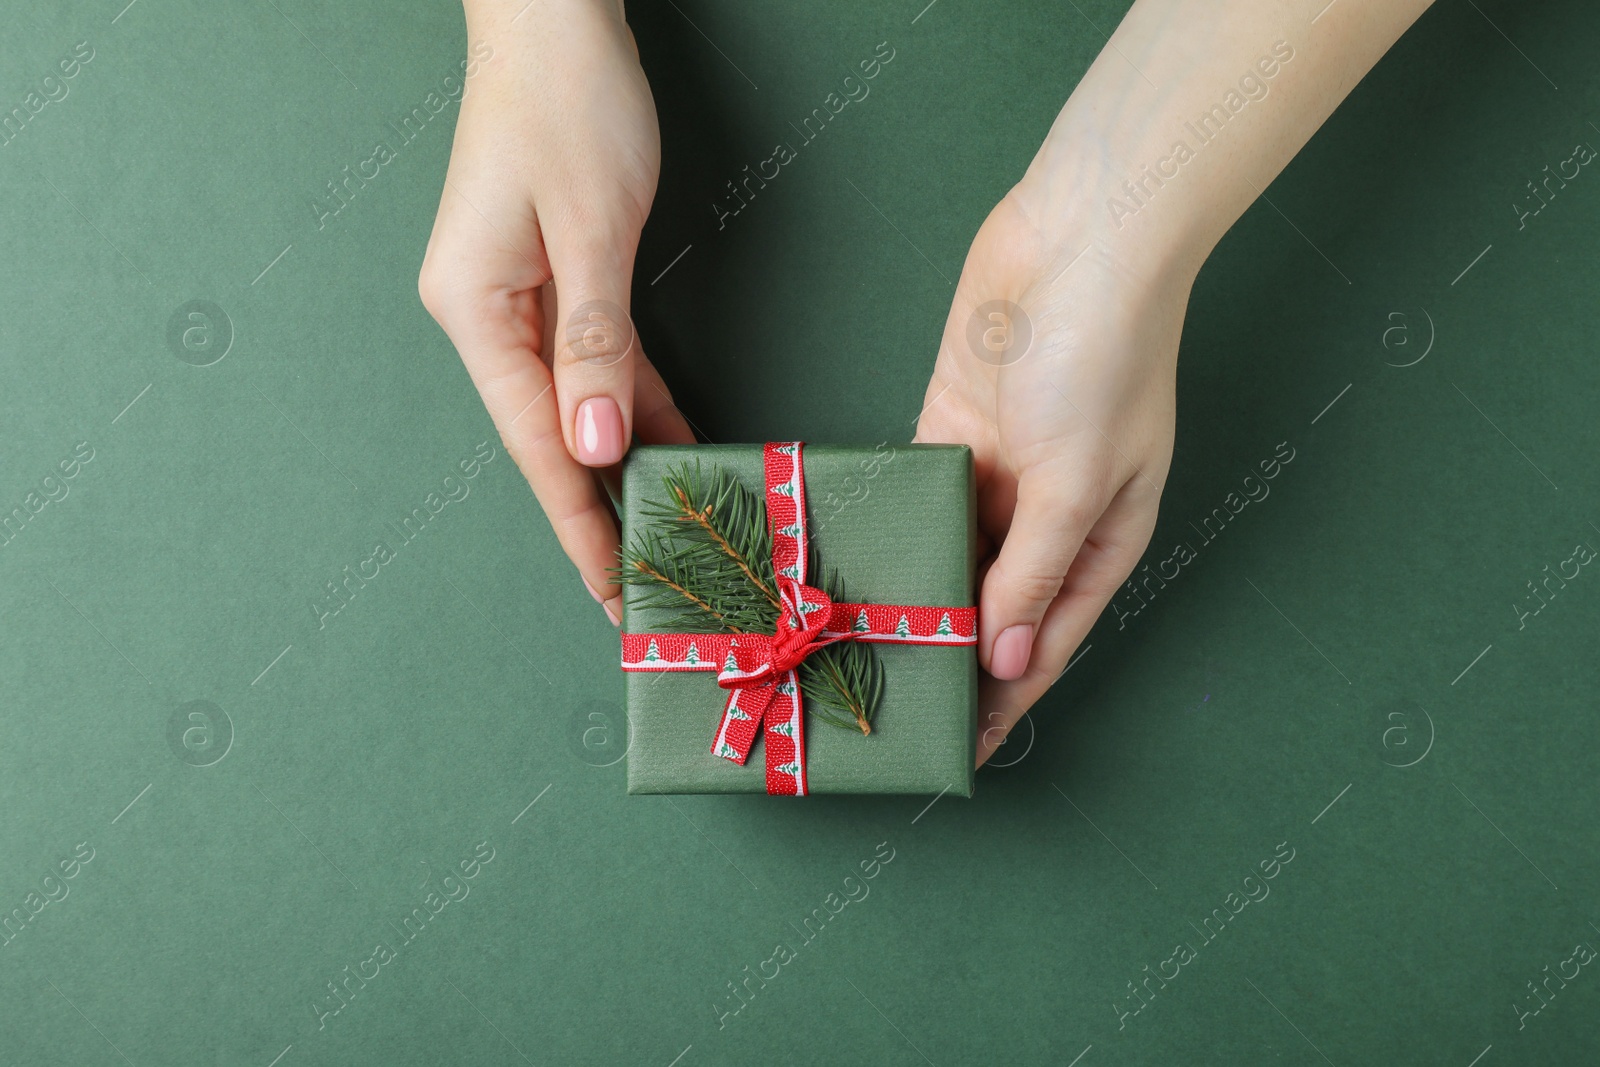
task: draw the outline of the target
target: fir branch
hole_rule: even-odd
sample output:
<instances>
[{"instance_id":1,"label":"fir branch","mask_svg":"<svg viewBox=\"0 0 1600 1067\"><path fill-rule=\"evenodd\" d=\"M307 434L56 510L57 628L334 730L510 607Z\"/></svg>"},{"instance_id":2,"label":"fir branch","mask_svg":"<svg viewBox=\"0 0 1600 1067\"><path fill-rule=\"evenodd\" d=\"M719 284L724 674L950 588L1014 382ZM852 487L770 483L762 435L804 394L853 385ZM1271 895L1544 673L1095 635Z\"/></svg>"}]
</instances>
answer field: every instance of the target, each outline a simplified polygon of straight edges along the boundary
<instances>
[{"instance_id":1,"label":"fir branch","mask_svg":"<svg viewBox=\"0 0 1600 1067\"><path fill-rule=\"evenodd\" d=\"M869 645L852 641L831 645L808 658L800 667L801 692L812 702L810 710L821 720L838 727L859 729L863 734L871 734L871 719L881 698L883 681L882 664Z\"/></svg>"},{"instance_id":2,"label":"fir branch","mask_svg":"<svg viewBox=\"0 0 1600 1067\"><path fill-rule=\"evenodd\" d=\"M720 623L727 625L727 619L702 599L686 588L663 573L646 560L640 559L633 562L634 569L648 581L664 585L683 598L713 617Z\"/></svg>"},{"instance_id":3,"label":"fir branch","mask_svg":"<svg viewBox=\"0 0 1600 1067\"><path fill-rule=\"evenodd\" d=\"M697 462L668 469L662 478L667 502L644 500L640 512L649 525L619 552L618 581L648 590L638 608L678 610L665 624L675 631L689 633L773 633L780 609L771 559L772 541L764 500L727 471L714 468L708 477ZM852 641L835 643L808 657L799 667L801 688L820 721L870 734L872 718L882 698L883 666L870 646ZM832 600L847 599L836 573L829 572L822 586ZM812 574L820 573L813 550L807 567Z\"/></svg>"},{"instance_id":4,"label":"fir branch","mask_svg":"<svg viewBox=\"0 0 1600 1067\"><path fill-rule=\"evenodd\" d=\"M771 542L763 501L724 470L714 470L708 479L698 462L669 469L662 479L667 503L646 499L639 510L649 524L622 553L621 581L653 587L656 593L647 606L682 608L672 625L687 632L772 632L779 612L771 563ZM693 592L693 597L684 596L639 568L644 562L671 579L671 584ZM701 613L719 615L717 627L707 630L708 620L693 618Z\"/></svg>"},{"instance_id":5,"label":"fir branch","mask_svg":"<svg viewBox=\"0 0 1600 1067\"><path fill-rule=\"evenodd\" d=\"M870 645L856 641L838 642L823 649L802 663L800 673L802 692L821 708L815 713L825 722L847 728L858 728L865 735L871 735L871 722L881 698L883 675L881 662ZM832 601L848 601L843 584L836 571L829 569L820 583ZM808 572L814 574L820 571L814 547L809 554Z\"/></svg>"},{"instance_id":6,"label":"fir branch","mask_svg":"<svg viewBox=\"0 0 1600 1067\"><path fill-rule=\"evenodd\" d=\"M694 523L704 530L713 543L736 563L747 577L767 598L774 608L780 607L779 598L775 590L756 573L751 563L742 557L716 528L710 518L716 505L711 503L698 508L682 486L671 486L680 506L683 519Z\"/></svg>"}]
</instances>

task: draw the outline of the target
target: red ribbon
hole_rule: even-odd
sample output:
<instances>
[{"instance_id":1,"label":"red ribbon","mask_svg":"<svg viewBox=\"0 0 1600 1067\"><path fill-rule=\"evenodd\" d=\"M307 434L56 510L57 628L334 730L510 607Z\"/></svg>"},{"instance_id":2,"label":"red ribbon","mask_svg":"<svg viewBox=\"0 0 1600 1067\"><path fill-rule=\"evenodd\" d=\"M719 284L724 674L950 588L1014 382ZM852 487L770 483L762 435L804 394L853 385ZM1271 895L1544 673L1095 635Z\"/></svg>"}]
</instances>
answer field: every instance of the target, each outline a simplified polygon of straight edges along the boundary
<instances>
[{"instance_id":1,"label":"red ribbon","mask_svg":"<svg viewBox=\"0 0 1600 1067\"><path fill-rule=\"evenodd\" d=\"M808 792L801 697L797 669L807 656L832 643L849 640L928 645L975 645L976 609L972 607L934 607L835 603L821 590L805 584L809 537L806 527L802 441L764 446L767 515L773 542L773 567L781 603L774 634L623 633L622 670L635 672L718 671L718 685L730 691L710 752L742 765L765 726L766 784L769 795L804 795Z\"/></svg>"}]
</instances>

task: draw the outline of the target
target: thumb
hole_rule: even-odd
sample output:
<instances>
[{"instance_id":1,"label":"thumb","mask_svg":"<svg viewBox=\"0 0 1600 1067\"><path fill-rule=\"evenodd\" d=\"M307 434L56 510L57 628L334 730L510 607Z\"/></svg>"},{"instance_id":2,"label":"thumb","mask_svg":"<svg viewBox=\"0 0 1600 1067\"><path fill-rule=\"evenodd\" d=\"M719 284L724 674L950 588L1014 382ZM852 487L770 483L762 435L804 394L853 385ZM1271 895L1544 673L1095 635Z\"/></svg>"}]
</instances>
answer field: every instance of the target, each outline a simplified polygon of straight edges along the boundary
<instances>
[{"instance_id":1,"label":"thumb","mask_svg":"<svg viewBox=\"0 0 1600 1067\"><path fill-rule=\"evenodd\" d=\"M1057 596L1072 563L1103 508L1094 499L1083 495L1086 487L1045 468L1033 467L1024 472L1018 483L1016 509L998 555L984 579L980 600L980 660L993 677L1007 682L1021 677L1028 669L1035 637L1047 609Z\"/></svg>"},{"instance_id":2,"label":"thumb","mask_svg":"<svg viewBox=\"0 0 1600 1067\"><path fill-rule=\"evenodd\" d=\"M634 326L628 312L633 254L632 246L602 242L552 252L551 264L556 286L557 320L554 335L554 383L567 450L579 463L592 467L607 467L620 461L632 439L635 364L641 355Z\"/></svg>"}]
</instances>

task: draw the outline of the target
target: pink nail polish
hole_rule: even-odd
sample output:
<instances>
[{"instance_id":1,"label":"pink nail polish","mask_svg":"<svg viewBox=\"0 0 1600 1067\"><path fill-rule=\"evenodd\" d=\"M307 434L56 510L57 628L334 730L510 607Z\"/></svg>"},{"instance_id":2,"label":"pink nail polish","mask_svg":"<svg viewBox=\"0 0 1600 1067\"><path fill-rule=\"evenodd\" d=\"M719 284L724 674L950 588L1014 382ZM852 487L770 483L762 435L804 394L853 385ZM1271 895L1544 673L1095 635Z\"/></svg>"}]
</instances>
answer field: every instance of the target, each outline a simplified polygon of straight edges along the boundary
<instances>
[{"instance_id":1,"label":"pink nail polish","mask_svg":"<svg viewBox=\"0 0 1600 1067\"><path fill-rule=\"evenodd\" d=\"M621 623L620 611L620 598L614 598L610 601L605 601L602 605L608 617L612 622L614 626L620 627ZM618 605L618 607L613 607L614 603Z\"/></svg>"},{"instance_id":2,"label":"pink nail polish","mask_svg":"<svg viewBox=\"0 0 1600 1067\"><path fill-rule=\"evenodd\" d=\"M602 396L585 400L577 410L575 432L578 459L586 465L599 467L612 465L622 458L624 447L621 411L614 399Z\"/></svg>"},{"instance_id":3,"label":"pink nail polish","mask_svg":"<svg viewBox=\"0 0 1600 1067\"><path fill-rule=\"evenodd\" d=\"M990 674L997 679L1006 681L1018 679L1025 673L1030 658L1034 627L1027 624L1016 624L1006 629L996 638L991 654Z\"/></svg>"},{"instance_id":4,"label":"pink nail polish","mask_svg":"<svg viewBox=\"0 0 1600 1067\"><path fill-rule=\"evenodd\" d=\"M580 575L580 577L586 589L594 600L598 603L604 604L602 597L592 585L587 580Z\"/></svg>"}]
</instances>

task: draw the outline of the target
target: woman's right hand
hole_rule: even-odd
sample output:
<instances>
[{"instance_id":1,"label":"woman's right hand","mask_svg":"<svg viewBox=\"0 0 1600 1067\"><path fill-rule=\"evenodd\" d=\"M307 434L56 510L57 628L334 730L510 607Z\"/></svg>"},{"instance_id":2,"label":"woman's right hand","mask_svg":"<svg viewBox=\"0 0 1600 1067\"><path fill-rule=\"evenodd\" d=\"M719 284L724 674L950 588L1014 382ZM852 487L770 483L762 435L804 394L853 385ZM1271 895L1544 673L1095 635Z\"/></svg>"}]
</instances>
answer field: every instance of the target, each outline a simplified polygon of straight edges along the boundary
<instances>
[{"instance_id":1,"label":"woman's right hand","mask_svg":"<svg viewBox=\"0 0 1600 1067\"><path fill-rule=\"evenodd\" d=\"M506 447L528 480L564 549L614 624L620 621L620 590L607 571L615 565L619 538L599 474L620 461L634 436L648 443L693 443L693 435L639 344L628 312L635 251L656 190L661 148L653 100L619 2L590 0L465 0L471 67L438 212L419 276L421 300L454 343Z\"/></svg>"}]
</instances>

